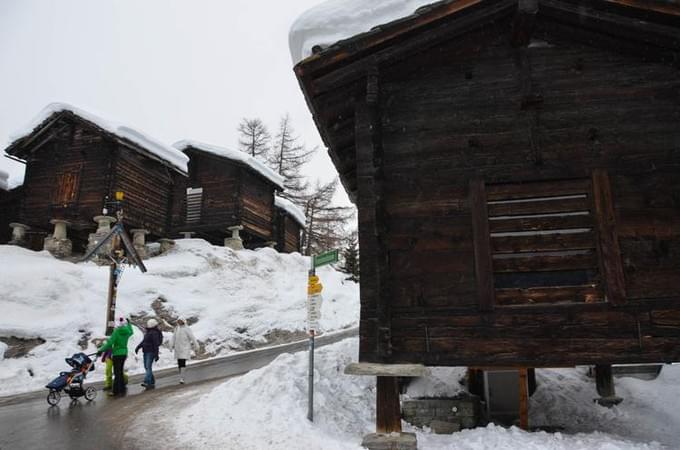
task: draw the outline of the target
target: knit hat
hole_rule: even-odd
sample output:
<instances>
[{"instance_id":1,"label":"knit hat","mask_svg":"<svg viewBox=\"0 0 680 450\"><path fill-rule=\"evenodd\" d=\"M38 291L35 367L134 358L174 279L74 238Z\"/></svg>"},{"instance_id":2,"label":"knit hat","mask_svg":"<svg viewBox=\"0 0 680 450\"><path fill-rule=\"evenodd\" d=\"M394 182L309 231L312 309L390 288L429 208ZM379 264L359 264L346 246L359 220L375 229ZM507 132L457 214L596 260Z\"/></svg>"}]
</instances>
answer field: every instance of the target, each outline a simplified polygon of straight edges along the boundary
<instances>
[{"instance_id":1,"label":"knit hat","mask_svg":"<svg viewBox=\"0 0 680 450\"><path fill-rule=\"evenodd\" d=\"M116 324L116 328L120 327L125 325L126 323L125 317L121 316L117 319Z\"/></svg>"},{"instance_id":2,"label":"knit hat","mask_svg":"<svg viewBox=\"0 0 680 450\"><path fill-rule=\"evenodd\" d=\"M148 320L146 326L147 324L147 328L153 328L158 326L158 322L156 319L152 318Z\"/></svg>"}]
</instances>

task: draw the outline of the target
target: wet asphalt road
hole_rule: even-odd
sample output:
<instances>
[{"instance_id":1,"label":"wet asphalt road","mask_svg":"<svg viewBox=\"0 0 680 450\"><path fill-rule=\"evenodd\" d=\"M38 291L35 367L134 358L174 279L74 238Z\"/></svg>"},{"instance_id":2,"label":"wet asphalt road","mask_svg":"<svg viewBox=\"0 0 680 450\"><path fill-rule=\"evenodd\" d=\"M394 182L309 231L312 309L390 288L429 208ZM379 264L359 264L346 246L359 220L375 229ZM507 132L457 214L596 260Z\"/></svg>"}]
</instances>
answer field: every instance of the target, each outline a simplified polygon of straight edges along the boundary
<instances>
[{"instance_id":1,"label":"wet asphalt road","mask_svg":"<svg viewBox=\"0 0 680 450\"><path fill-rule=\"evenodd\" d=\"M153 406L161 396L165 399L172 396L177 407L189 404L225 378L236 376L266 365L281 354L307 350L307 340L289 344L240 353L222 358L198 362L189 366L186 377L187 385L179 385L175 368L155 372L157 386L155 390L146 391L138 385L142 381L143 375L131 375L127 397L121 398L108 398L101 390L94 401L88 402L83 398L73 402L66 395L56 407L50 407L46 401L47 390L32 393L0 398L0 450L46 449L93 450L149 448L141 442L148 441L148 436L141 437L139 441L127 434L128 429L135 424L135 418ZM319 337L315 340L318 347L330 344L358 334L358 327L344 331ZM86 384L101 388L101 383Z\"/></svg>"}]
</instances>

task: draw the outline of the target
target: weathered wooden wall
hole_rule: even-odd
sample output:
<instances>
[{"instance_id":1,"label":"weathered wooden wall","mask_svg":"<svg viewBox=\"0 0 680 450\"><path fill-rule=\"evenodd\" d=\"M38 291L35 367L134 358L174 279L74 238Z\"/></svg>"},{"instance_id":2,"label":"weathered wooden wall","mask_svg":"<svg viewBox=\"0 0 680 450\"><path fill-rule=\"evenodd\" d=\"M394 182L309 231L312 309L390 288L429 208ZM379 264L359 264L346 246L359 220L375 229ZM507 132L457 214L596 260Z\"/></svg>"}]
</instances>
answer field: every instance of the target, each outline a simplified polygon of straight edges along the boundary
<instances>
[{"instance_id":1,"label":"weathered wooden wall","mask_svg":"<svg viewBox=\"0 0 680 450\"><path fill-rule=\"evenodd\" d=\"M276 211L274 229L274 236L276 243L276 249L280 252L290 253L295 252L301 252L301 226L289 215L283 210L277 208Z\"/></svg>"},{"instance_id":2,"label":"weathered wooden wall","mask_svg":"<svg viewBox=\"0 0 680 450\"><path fill-rule=\"evenodd\" d=\"M23 187L18 187L7 191L0 189L0 244L5 244L11 240L12 231L9 226L9 224L19 220L23 195Z\"/></svg>"},{"instance_id":3,"label":"weathered wooden wall","mask_svg":"<svg viewBox=\"0 0 680 450\"><path fill-rule=\"evenodd\" d=\"M355 136L362 267L361 361L418 362L434 365L514 365L553 366L604 362L680 361L680 171L680 75L677 68L648 62L618 52L577 43L545 24L536 34L550 43L517 50L510 45L510 22L501 22L378 71L379 104L357 106ZM555 229L571 231L543 236L533 232Z\"/></svg>"},{"instance_id":4,"label":"weathered wooden wall","mask_svg":"<svg viewBox=\"0 0 680 450\"><path fill-rule=\"evenodd\" d=\"M240 233L245 245L249 247L263 246L265 242L273 240L274 206L274 189L272 185L239 164L218 156L191 148L186 152L190 157L189 170L190 174L188 187L203 188L203 196L200 222L191 224L182 223L177 230L197 231L198 235L217 245L222 245L228 235L227 228L236 225L242 225L245 229ZM186 217L186 198L184 198L183 216Z\"/></svg>"},{"instance_id":5,"label":"weathered wooden wall","mask_svg":"<svg viewBox=\"0 0 680 450\"><path fill-rule=\"evenodd\" d=\"M171 229L173 212L176 202L176 185L185 186L184 176L162 164L122 145L118 145L112 173L111 192L123 191L125 195L124 207L125 223L128 228L147 229L150 233L149 239L155 239L168 236Z\"/></svg>"},{"instance_id":6,"label":"weathered wooden wall","mask_svg":"<svg viewBox=\"0 0 680 450\"><path fill-rule=\"evenodd\" d=\"M31 226L36 231L51 232L52 228L49 221L54 218L66 219L72 223L69 233L77 250L82 247L87 238L87 234L97 227L91 218L101 214L104 198L109 192L109 181L114 144L104 139L101 135L74 121L64 119L50 129L51 136L35 149L27 161L23 189L23 203L19 221ZM66 202L59 202L59 188L63 181L63 176L74 176L74 196Z\"/></svg>"}]
</instances>

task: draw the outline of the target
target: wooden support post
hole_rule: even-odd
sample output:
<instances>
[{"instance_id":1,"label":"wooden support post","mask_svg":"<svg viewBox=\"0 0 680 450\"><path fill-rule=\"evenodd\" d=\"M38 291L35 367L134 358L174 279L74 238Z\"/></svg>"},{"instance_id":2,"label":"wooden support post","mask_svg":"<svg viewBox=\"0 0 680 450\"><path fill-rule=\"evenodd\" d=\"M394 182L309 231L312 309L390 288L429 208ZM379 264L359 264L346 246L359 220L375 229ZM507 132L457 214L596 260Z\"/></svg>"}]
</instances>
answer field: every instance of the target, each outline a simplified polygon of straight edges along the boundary
<instances>
[{"instance_id":1,"label":"wooden support post","mask_svg":"<svg viewBox=\"0 0 680 450\"><path fill-rule=\"evenodd\" d=\"M398 377L378 376L377 381L376 408L376 432L387 434L395 432L401 433L401 410L399 396Z\"/></svg>"},{"instance_id":2,"label":"wooden support post","mask_svg":"<svg viewBox=\"0 0 680 450\"><path fill-rule=\"evenodd\" d=\"M529 406L528 379L528 372L527 368L520 368L519 371L519 425L521 429L525 430L529 430L529 418L528 414Z\"/></svg>"},{"instance_id":3,"label":"wooden support post","mask_svg":"<svg viewBox=\"0 0 680 450\"><path fill-rule=\"evenodd\" d=\"M490 236L488 219L487 196L484 182L481 178L477 178L470 181L470 202L472 210L472 219L474 243L475 269L479 307L481 311L489 311L493 310L495 299L495 292L493 276Z\"/></svg>"},{"instance_id":4,"label":"wooden support post","mask_svg":"<svg viewBox=\"0 0 680 450\"><path fill-rule=\"evenodd\" d=\"M614 384L612 366L609 364L599 364L595 366L596 389L600 397L594 401L603 406L610 407L621 403L622 399L616 396L615 388Z\"/></svg>"},{"instance_id":5,"label":"wooden support post","mask_svg":"<svg viewBox=\"0 0 680 450\"><path fill-rule=\"evenodd\" d=\"M626 295L624 274L616 224L616 219L613 204L613 199L608 174L604 169L596 169L593 173L593 197L599 240L598 249L606 288L607 300L614 305L622 305L625 301Z\"/></svg>"},{"instance_id":6,"label":"wooden support post","mask_svg":"<svg viewBox=\"0 0 680 450\"><path fill-rule=\"evenodd\" d=\"M480 398L484 398L484 371L481 369L472 368L468 368L467 373L467 384L468 390L471 394L479 396Z\"/></svg>"}]
</instances>

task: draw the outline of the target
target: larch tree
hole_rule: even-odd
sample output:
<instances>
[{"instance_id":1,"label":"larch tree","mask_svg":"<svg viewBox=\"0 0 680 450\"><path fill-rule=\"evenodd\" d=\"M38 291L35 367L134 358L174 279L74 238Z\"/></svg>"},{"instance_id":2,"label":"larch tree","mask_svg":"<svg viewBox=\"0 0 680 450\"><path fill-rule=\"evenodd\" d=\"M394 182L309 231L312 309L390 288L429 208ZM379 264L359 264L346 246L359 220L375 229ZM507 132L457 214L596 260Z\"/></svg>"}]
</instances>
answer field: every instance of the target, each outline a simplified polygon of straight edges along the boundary
<instances>
[{"instance_id":1,"label":"larch tree","mask_svg":"<svg viewBox=\"0 0 680 450\"><path fill-rule=\"evenodd\" d=\"M306 224L302 236L302 250L305 255L317 254L327 250L340 247L345 239L346 234L345 229L348 223L355 216L355 211L353 207L336 206L332 201L338 185L338 178L324 185L317 181L315 187L302 196L300 204L306 215Z\"/></svg>"},{"instance_id":2,"label":"larch tree","mask_svg":"<svg viewBox=\"0 0 680 450\"><path fill-rule=\"evenodd\" d=\"M316 148L309 150L300 142L293 129L289 115L287 114L281 119L278 131L275 137L268 161L271 168L284 177L284 191L281 196L287 198L302 207L309 185L301 171L303 165L310 161L316 150Z\"/></svg>"},{"instance_id":3,"label":"larch tree","mask_svg":"<svg viewBox=\"0 0 680 450\"><path fill-rule=\"evenodd\" d=\"M258 118L251 119L243 118L237 128L239 135L239 149L244 152L254 157L267 161L269 155L271 136L265 124Z\"/></svg>"}]
</instances>

